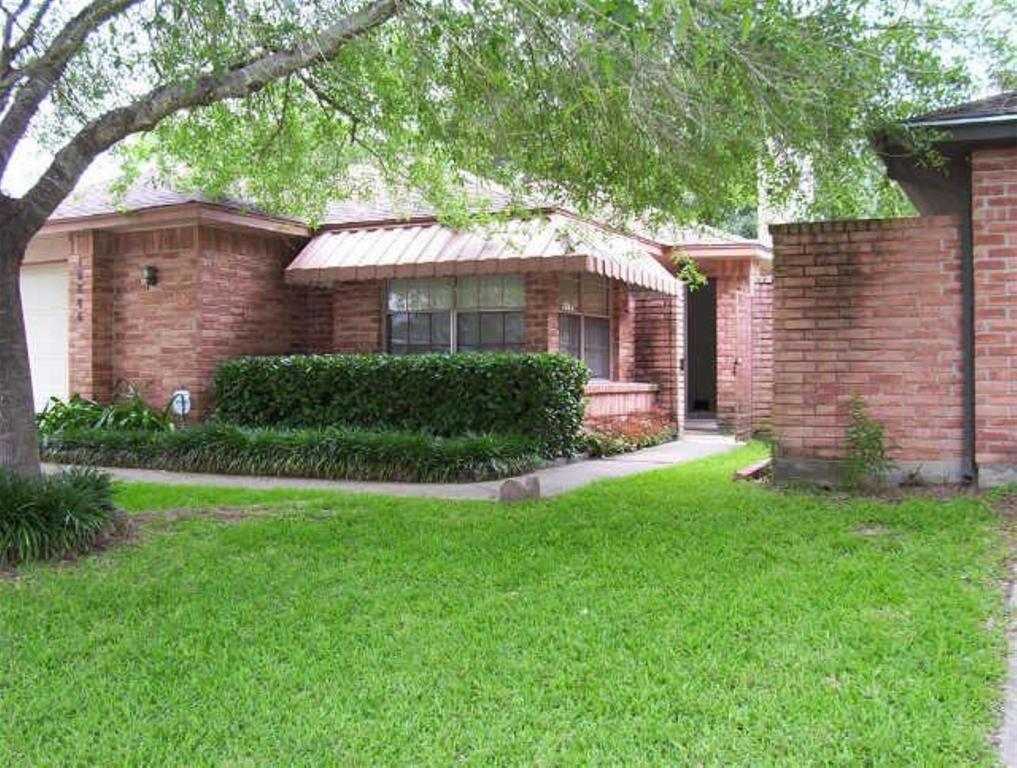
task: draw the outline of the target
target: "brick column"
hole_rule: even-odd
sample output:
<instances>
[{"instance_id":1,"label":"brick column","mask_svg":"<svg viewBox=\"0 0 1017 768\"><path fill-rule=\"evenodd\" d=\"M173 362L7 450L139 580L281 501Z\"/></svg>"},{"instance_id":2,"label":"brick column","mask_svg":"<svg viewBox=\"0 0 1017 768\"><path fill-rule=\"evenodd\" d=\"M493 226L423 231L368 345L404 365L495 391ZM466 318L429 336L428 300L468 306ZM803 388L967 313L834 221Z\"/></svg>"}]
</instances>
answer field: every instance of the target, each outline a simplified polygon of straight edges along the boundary
<instances>
[{"instance_id":1,"label":"brick column","mask_svg":"<svg viewBox=\"0 0 1017 768\"><path fill-rule=\"evenodd\" d=\"M611 281L611 301L612 357L613 361L612 380L627 382L634 380L635 364L635 330L634 303L631 292L626 284L620 281Z\"/></svg>"},{"instance_id":2,"label":"brick column","mask_svg":"<svg viewBox=\"0 0 1017 768\"><path fill-rule=\"evenodd\" d=\"M530 353L559 352L559 332L558 317L559 311L558 274L551 272L532 272L525 274L524 282L526 303L524 320L525 328L525 351Z\"/></svg>"},{"instance_id":3,"label":"brick column","mask_svg":"<svg viewBox=\"0 0 1017 768\"><path fill-rule=\"evenodd\" d=\"M988 487L1017 481L1017 148L1010 147L976 152L972 156L972 213L975 284L975 412L976 431L975 450L980 485Z\"/></svg>"},{"instance_id":4,"label":"brick column","mask_svg":"<svg viewBox=\"0 0 1017 768\"><path fill-rule=\"evenodd\" d=\"M645 291L633 291L634 321L634 376L636 381L658 384L658 407L682 429L684 423L685 407L684 375L680 368L684 355L684 295L671 296Z\"/></svg>"},{"instance_id":5,"label":"brick column","mask_svg":"<svg viewBox=\"0 0 1017 768\"><path fill-rule=\"evenodd\" d=\"M101 232L84 231L71 234L71 251L68 262L69 308L69 393L104 402L111 400L113 395L113 376L112 357L113 336L112 327L113 293L112 268L108 240Z\"/></svg>"}]
</instances>

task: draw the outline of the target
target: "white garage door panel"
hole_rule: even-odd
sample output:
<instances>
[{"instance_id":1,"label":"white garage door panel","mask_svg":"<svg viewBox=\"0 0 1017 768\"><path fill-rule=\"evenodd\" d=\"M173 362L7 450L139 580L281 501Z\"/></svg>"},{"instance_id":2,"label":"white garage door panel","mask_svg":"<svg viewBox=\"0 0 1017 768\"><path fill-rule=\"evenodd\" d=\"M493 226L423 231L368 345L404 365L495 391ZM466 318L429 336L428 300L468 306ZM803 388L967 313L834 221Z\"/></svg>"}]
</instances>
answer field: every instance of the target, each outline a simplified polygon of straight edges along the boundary
<instances>
[{"instance_id":1,"label":"white garage door panel","mask_svg":"<svg viewBox=\"0 0 1017 768\"><path fill-rule=\"evenodd\" d=\"M66 264L24 265L21 274L21 287L36 409L41 410L51 396L66 398L68 394L68 288Z\"/></svg>"}]
</instances>

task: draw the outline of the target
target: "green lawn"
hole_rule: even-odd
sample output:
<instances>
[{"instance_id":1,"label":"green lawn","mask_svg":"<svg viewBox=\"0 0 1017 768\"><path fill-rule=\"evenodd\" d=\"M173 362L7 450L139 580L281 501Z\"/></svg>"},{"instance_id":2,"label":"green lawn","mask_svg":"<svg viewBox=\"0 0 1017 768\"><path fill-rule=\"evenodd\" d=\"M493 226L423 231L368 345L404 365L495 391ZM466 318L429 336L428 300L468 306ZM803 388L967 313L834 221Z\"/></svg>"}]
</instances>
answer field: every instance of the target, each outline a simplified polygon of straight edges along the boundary
<instances>
[{"instance_id":1,"label":"green lawn","mask_svg":"<svg viewBox=\"0 0 1017 768\"><path fill-rule=\"evenodd\" d=\"M897 505L790 494L730 482L731 471L760 455L755 446L724 457L596 486L557 499L509 507L332 494L121 486L118 499L128 509L268 504L279 511L236 522L205 518L145 523L143 541L73 566L36 566L0 586L0 765L449 765L711 764L990 765L1005 651L1000 588L1005 551L998 521L983 502L912 500Z\"/></svg>"}]
</instances>

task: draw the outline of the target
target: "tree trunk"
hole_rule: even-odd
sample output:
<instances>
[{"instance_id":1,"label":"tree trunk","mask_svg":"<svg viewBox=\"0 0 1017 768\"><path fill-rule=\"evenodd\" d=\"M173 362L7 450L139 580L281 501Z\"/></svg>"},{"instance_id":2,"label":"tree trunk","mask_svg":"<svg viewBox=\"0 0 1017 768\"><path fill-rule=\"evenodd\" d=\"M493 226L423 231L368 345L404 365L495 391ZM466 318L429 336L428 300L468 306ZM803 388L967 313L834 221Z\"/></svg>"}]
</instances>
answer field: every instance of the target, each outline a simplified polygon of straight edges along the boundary
<instances>
[{"instance_id":1,"label":"tree trunk","mask_svg":"<svg viewBox=\"0 0 1017 768\"><path fill-rule=\"evenodd\" d=\"M40 472L38 445L34 416L34 404L20 288L20 271L28 241L11 221L0 218L0 469L9 469L21 474L36 475Z\"/></svg>"}]
</instances>

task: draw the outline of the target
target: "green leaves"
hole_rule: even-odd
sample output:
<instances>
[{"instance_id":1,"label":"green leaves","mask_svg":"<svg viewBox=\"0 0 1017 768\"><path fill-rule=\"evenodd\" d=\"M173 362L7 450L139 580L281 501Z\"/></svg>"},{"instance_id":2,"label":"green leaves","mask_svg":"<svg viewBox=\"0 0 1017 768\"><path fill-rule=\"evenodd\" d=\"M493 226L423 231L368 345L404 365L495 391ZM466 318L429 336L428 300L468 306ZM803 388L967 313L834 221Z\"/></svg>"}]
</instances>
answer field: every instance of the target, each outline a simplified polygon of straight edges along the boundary
<instances>
[{"instance_id":1,"label":"green leaves","mask_svg":"<svg viewBox=\"0 0 1017 768\"><path fill-rule=\"evenodd\" d=\"M407 356L371 355L334 355L238 358L219 366L213 381L216 420L249 427L323 428L337 425L369 429L420 431L443 437L490 433L522 436L536 442L546 457L573 453L585 408L585 388L589 374L583 363L562 354L459 354Z\"/></svg>"},{"instance_id":2,"label":"green leaves","mask_svg":"<svg viewBox=\"0 0 1017 768\"><path fill-rule=\"evenodd\" d=\"M36 477L26 477L0 469L0 568L23 561L58 557L73 551L84 551L112 522L115 513L109 477L91 469L74 469L59 474Z\"/></svg>"}]
</instances>

